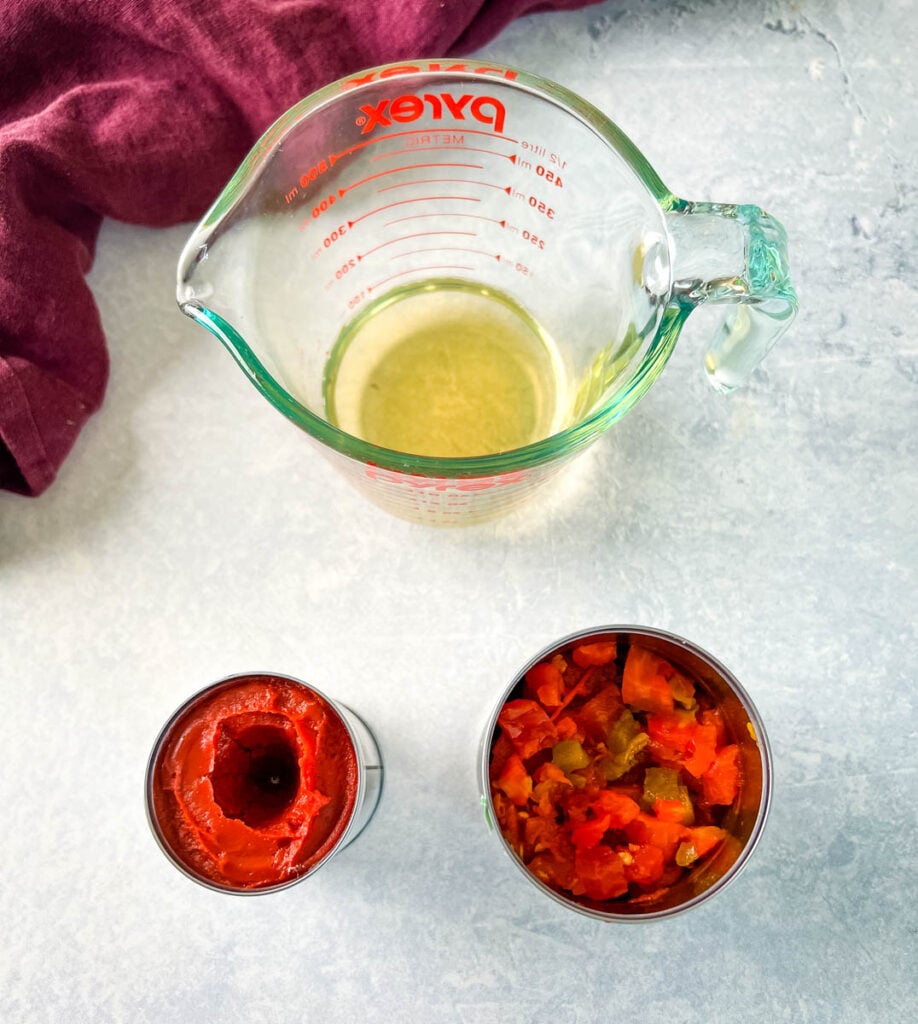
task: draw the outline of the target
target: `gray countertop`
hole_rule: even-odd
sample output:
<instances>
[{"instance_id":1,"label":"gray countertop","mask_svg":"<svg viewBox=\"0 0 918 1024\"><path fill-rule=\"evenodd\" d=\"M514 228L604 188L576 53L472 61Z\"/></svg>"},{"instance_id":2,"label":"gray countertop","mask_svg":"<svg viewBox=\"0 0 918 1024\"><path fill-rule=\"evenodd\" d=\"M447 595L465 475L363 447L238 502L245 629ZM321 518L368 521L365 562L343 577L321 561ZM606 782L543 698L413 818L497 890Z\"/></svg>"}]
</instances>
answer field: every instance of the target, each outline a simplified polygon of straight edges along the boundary
<instances>
[{"instance_id":1,"label":"gray countertop","mask_svg":"<svg viewBox=\"0 0 918 1024\"><path fill-rule=\"evenodd\" d=\"M363 500L249 384L225 352L174 308L174 265L190 228L157 231L106 223L91 276L112 353L111 387L53 488L35 502L0 494L0 658L4 695L1 781L4 939L0 983L4 1021L257 1022L690 1022L903 1024L918 1017L918 830L916 826L916 568L918 323L918 108L914 68L918 20L907 2L629 2L523 18L484 49L482 56L536 71L577 91L619 123L676 193L693 199L759 203L786 224L801 315L746 388L726 398L708 389L700 364L709 320L691 320L665 372L642 402L547 492L503 520L462 530L435 530L394 519ZM772 813L761 844L741 876L707 905L668 922L609 926L563 911L514 872L483 822L475 777L477 740L498 694L532 654L571 631L605 623L641 623L689 637L728 665L753 696L769 731L776 769ZM283 893L245 900L208 892L177 874L150 839L141 795L148 751L163 721L190 693L218 677L254 668L298 675L355 709L373 726L387 765L384 797L367 831L311 879Z\"/></svg>"}]
</instances>

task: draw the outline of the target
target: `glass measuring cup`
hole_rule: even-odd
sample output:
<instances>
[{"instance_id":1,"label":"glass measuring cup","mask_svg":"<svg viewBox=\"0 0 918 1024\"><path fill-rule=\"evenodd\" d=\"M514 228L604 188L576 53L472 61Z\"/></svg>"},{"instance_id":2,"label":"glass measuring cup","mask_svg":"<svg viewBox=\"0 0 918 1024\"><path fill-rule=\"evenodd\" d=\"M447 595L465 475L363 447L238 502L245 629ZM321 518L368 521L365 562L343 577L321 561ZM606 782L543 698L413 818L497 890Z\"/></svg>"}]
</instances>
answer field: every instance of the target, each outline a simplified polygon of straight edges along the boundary
<instances>
[{"instance_id":1,"label":"glass measuring cup","mask_svg":"<svg viewBox=\"0 0 918 1024\"><path fill-rule=\"evenodd\" d=\"M664 367L688 315L703 303L723 304L725 317L704 358L711 385L726 392L742 383L794 319L797 300L788 276L785 234L779 223L755 206L689 202L671 193L630 141L603 114L566 89L524 71L471 61L421 60L367 70L313 93L282 116L262 137L191 236L179 260L177 298L182 310L217 336L265 398L307 433L369 499L403 518L447 526L492 518L514 506L601 435L642 397ZM453 433L438 450L439 416Z\"/></svg>"}]
</instances>

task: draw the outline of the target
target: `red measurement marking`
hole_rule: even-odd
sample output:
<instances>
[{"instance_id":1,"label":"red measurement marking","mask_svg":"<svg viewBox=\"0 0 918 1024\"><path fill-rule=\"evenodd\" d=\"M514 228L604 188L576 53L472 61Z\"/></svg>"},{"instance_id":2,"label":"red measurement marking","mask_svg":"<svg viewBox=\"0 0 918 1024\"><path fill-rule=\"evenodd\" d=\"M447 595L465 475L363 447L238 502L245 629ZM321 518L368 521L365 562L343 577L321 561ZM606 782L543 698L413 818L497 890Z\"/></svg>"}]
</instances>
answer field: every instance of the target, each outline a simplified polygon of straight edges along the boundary
<instances>
[{"instance_id":1,"label":"red measurement marking","mask_svg":"<svg viewBox=\"0 0 918 1024\"><path fill-rule=\"evenodd\" d=\"M338 153L330 154L329 163L333 165L336 161L367 146L392 139L412 135L434 134L436 129L425 128L421 129L407 130L379 136L354 145ZM519 140L498 133L481 130L462 128L463 134L470 134L481 135L509 143L518 144Z\"/></svg>"},{"instance_id":2,"label":"red measurement marking","mask_svg":"<svg viewBox=\"0 0 918 1024\"><path fill-rule=\"evenodd\" d=\"M392 258L399 258L420 253L431 252L444 252L448 251L463 252L478 254L500 261L500 256L488 251L481 250L463 247L443 246L429 248L421 248L407 251L402 253L394 254Z\"/></svg>"},{"instance_id":3,"label":"red measurement marking","mask_svg":"<svg viewBox=\"0 0 918 1024\"><path fill-rule=\"evenodd\" d=\"M517 154L510 155L484 148L455 145L443 146L423 146L409 147L374 156L370 159L374 161L398 155L423 151L446 150L457 152L479 152L497 156L508 159L512 163L517 163Z\"/></svg>"},{"instance_id":4,"label":"red measurement marking","mask_svg":"<svg viewBox=\"0 0 918 1024\"><path fill-rule=\"evenodd\" d=\"M475 214L457 212L445 211L441 213L433 213L414 215L398 218L385 223L386 228L394 224L416 219L434 218L443 217L459 217L479 220L488 222L498 224L502 227L506 227L506 221Z\"/></svg>"},{"instance_id":5,"label":"red measurement marking","mask_svg":"<svg viewBox=\"0 0 918 1024\"><path fill-rule=\"evenodd\" d=\"M377 190L379 193L403 187L420 184L441 183L447 183L451 184L462 183L494 188L503 191L509 195L511 192L511 187L504 187L491 183L466 179L461 179L452 178L448 179L426 179L401 183L394 185L385 187Z\"/></svg>"},{"instance_id":6,"label":"red measurement marking","mask_svg":"<svg viewBox=\"0 0 918 1024\"><path fill-rule=\"evenodd\" d=\"M458 163L430 163L426 164L419 164L396 168L370 175L348 186L338 188L338 196L342 197L349 192L368 182L383 176L421 168L448 167L461 167L473 169L484 169L481 165Z\"/></svg>"},{"instance_id":7,"label":"red measurement marking","mask_svg":"<svg viewBox=\"0 0 918 1024\"><path fill-rule=\"evenodd\" d=\"M439 270L460 270L471 271L475 268L469 266L455 265L435 265L427 267L411 269L391 275L371 286L366 287L368 291L372 291L376 290L386 283L399 277L414 273L424 273L428 271Z\"/></svg>"},{"instance_id":8,"label":"red measurement marking","mask_svg":"<svg viewBox=\"0 0 918 1024\"><path fill-rule=\"evenodd\" d=\"M357 255L358 262L359 261L382 248L394 244L414 238L444 235L455 235L475 237L475 231L430 231L414 233L387 241L374 247L362 254Z\"/></svg>"},{"instance_id":9,"label":"red measurement marking","mask_svg":"<svg viewBox=\"0 0 918 1024\"><path fill-rule=\"evenodd\" d=\"M449 200L475 202L480 202L481 200L473 197L453 196L428 196L391 203L381 206L347 222L349 228L361 221L380 212L398 206L422 202Z\"/></svg>"}]
</instances>

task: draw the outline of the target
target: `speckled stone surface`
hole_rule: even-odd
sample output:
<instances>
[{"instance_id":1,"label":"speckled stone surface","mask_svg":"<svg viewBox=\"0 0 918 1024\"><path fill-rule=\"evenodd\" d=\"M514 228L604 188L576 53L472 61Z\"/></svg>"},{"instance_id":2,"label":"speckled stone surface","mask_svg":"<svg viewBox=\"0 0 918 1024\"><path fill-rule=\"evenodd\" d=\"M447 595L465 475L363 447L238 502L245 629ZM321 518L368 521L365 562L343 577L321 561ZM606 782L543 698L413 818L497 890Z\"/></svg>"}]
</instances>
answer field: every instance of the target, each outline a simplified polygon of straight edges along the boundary
<instances>
[{"instance_id":1,"label":"speckled stone surface","mask_svg":"<svg viewBox=\"0 0 918 1024\"><path fill-rule=\"evenodd\" d=\"M607 112L634 140L674 191L691 199L759 202L787 225L802 314L747 388L726 399L708 389L699 365L709 321L691 322L665 372L648 396L545 497L496 524L442 532L397 521L364 502L249 385L224 351L173 307L174 266L188 228L157 232L106 224L92 275L112 353L111 389L53 488L37 502L0 494L0 671L2 690L0 1016L7 1022L346 1024L635 1021L645 1024L904 1024L918 1018L918 833L916 828L918 407L917 18L911 2L614 1L575 13L537 15L513 25L483 53L561 81ZM750 691L769 729L777 779L767 832L744 874L705 907L659 925L607 926L562 911L512 870L481 818L475 768L478 735L501 689L534 651L579 627L616 622L652 624L687 636L727 663ZM242 900L210 893L179 876L150 839L141 788L148 751L163 721L190 692L223 675L257 667L298 675L358 710L376 732L388 771L382 804L364 835L306 883L276 895Z\"/></svg>"}]
</instances>

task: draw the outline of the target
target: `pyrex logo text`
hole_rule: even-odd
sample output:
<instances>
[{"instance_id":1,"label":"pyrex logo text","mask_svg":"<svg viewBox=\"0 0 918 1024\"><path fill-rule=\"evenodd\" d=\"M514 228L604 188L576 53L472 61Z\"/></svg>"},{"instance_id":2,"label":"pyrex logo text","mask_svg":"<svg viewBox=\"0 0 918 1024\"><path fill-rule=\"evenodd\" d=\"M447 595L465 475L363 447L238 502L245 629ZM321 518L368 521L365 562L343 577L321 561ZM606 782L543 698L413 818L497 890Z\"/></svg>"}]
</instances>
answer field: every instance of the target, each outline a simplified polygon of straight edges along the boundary
<instances>
[{"instance_id":1,"label":"pyrex logo text","mask_svg":"<svg viewBox=\"0 0 918 1024\"><path fill-rule=\"evenodd\" d=\"M376 104L362 104L356 123L361 126L361 134L367 134L376 127L390 127L393 122L408 123L416 121L425 114L436 122L443 119L445 113L458 121L466 120L466 113L480 123L492 126L497 134L503 131L506 112L503 103L491 96L473 96L469 93L458 96L445 92L436 94L426 93L422 95L404 94L392 99L383 100Z\"/></svg>"}]
</instances>

